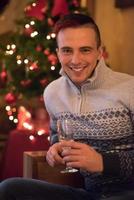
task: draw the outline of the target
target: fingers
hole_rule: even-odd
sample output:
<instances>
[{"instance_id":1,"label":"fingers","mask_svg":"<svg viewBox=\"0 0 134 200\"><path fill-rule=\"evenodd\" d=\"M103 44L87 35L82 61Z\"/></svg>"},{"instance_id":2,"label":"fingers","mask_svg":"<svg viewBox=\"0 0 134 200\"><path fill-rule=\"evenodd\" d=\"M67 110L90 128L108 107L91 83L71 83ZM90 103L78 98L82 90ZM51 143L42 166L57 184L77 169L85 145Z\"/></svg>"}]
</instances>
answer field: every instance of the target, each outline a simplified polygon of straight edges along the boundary
<instances>
[{"instance_id":1,"label":"fingers","mask_svg":"<svg viewBox=\"0 0 134 200\"><path fill-rule=\"evenodd\" d=\"M68 141L62 140L60 143L62 147L69 147L73 149L79 149L82 147L80 146L84 144L81 143L73 141L75 140L70 140Z\"/></svg>"},{"instance_id":2,"label":"fingers","mask_svg":"<svg viewBox=\"0 0 134 200\"><path fill-rule=\"evenodd\" d=\"M60 151L61 153L61 148L59 143L57 143L55 144L49 148L49 149L46 155L46 159L49 165L53 167L54 166L58 164L64 164L65 163L62 157L61 156Z\"/></svg>"}]
</instances>

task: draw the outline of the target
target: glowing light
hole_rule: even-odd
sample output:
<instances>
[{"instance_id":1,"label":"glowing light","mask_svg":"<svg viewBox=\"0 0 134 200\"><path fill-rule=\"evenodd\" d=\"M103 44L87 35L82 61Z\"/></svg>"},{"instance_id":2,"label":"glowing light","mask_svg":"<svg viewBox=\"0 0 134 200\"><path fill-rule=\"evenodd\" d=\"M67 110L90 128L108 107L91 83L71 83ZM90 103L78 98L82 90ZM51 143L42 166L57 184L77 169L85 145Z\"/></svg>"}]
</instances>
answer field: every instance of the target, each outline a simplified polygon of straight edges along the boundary
<instances>
[{"instance_id":1,"label":"glowing light","mask_svg":"<svg viewBox=\"0 0 134 200\"><path fill-rule=\"evenodd\" d=\"M45 130L41 129L36 132L38 133L36 134L41 135L45 134Z\"/></svg>"},{"instance_id":2,"label":"glowing light","mask_svg":"<svg viewBox=\"0 0 134 200\"><path fill-rule=\"evenodd\" d=\"M26 29L30 28L30 26L31 25L27 24L25 26Z\"/></svg>"},{"instance_id":3,"label":"glowing light","mask_svg":"<svg viewBox=\"0 0 134 200\"><path fill-rule=\"evenodd\" d=\"M48 141L50 141L50 136L47 137Z\"/></svg>"},{"instance_id":4,"label":"glowing light","mask_svg":"<svg viewBox=\"0 0 134 200\"><path fill-rule=\"evenodd\" d=\"M5 109L6 111L10 111L11 109L11 107L10 106L6 106Z\"/></svg>"},{"instance_id":5,"label":"glowing light","mask_svg":"<svg viewBox=\"0 0 134 200\"><path fill-rule=\"evenodd\" d=\"M35 32L31 33L31 37L33 38L34 37L34 33Z\"/></svg>"},{"instance_id":6,"label":"glowing light","mask_svg":"<svg viewBox=\"0 0 134 200\"><path fill-rule=\"evenodd\" d=\"M24 59L24 63L27 64L29 63L29 60L28 59Z\"/></svg>"},{"instance_id":7,"label":"glowing light","mask_svg":"<svg viewBox=\"0 0 134 200\"><path fill-rule=\"evenodd\" d=\"M51 37L54 38L56 37L56 34L55 33L51 33Z\"/></svg>"},{"instance_id":8,"label":"glowing light","mask_svg":"<svg viewBox=\"0 0 134 200\"><path fill-rule=\"evenodd\" d=\"M15 49L16 47L15 43L14 45L13 43L11 46L12 49Z\"/></svg>"},{"instance_id":9,"label":"glowing light","mask_svg":"<svg viewBox=\"0 0 134 200\"><path fill-rule=\"evenodd\" d=\"M51 38L50 34L49 36L48 34L46 37L47 40L50 40Z\"/></svg>"},{"instance_id":10,"label":"glowing light","mask_svg":"<svg viewBox=\"0 0 134 200\"><path fill-rule=\"evenodd\" d=\"M18 119L16 118L12 121L14 121L14 123L18 123Z\"/></svg>"},{"instance_id":11,"label":"glowing light","mask_svg":"<svg viewBox=\"0 0 134 200\"><path fill-rule=\"evenodd\" d=\"M31 118L31 113L27 111L26 114L27 117L30 118Z\"/></svg>"},{"instance_id":12,"label":"glowing light","mask_svg":"<svg viewBox=\"0 0 134 200\"><path fill-rule=\"evenodd\" d=\"M38 36L38 32L37 31L33 31L35 32L31 33L31 35L30 35L32 38L36 36L37 34Z\"/></svg>"},{"instance_id":13,"label":"glowing light","mask_svg":"<svg viewBox=\"0 0 134 200\"><path fill-rule=\"evenodd\" d=\"M12 50L8 50L10 51L6 51L7 56L8 55L11 55L15 52Z\"/></svg>"},{"instance_id":14,"label":"glowing light","mask_svg":"<svg viewBox=\"0 0 134 200\"><path fill-rule=\"evenodd\" d=\"M34 140L36 138L32 135L30 135L29 138L30 140Z\"/></svg>"},{"instance_id":15,"label":"glowing light","mask_svg":"<svg viewBox=\"0 0 134 200\"><path fill-rule=\"evenodd\" d=\"M32 6L35 7L36 5L36 3L32 3Z\"/></svg>"},{"instance_id":16,"label":"glowing light","mask_svg":"<svg viewBox=\"0 0 134 200\"><path fill-rule=\"evenodd\" d=\"M55 66L51 66L51 70L55 70Z\"/></svg>"},{"instance_id":17,"label":"glowing light","mask_svg":"<svg viewBox=\"0 0 134 200\"><path fill-rule=\"evenodd\" d=\"M17 60L21 59L21 55L17 55L16 58Z\"/></svg>"},{"instance_id":18,"label":"glowing light","mask_svg":"<svg viewBox=\"0 0 134 200\"><path fill-rule=\"evenodd\" d=\"M34 68L35 67L31 66L28 68L32 71Z\"/></svg>"},{"instance_id":19,"label":"glowing light","mask_svg":"<svg viewBox=\"0 0 134 200\"><path fill-rule=\"evenodd\" d=\"M23 63L22 62L21 60L17 60L17 64L19 65Z\"/></svg>"},{"instance_id":20,"label":"glowing light","mask_svg":"<svg viewBox=\"0 0 134 200\"><path fill-rule=\"evenodd\" d=\"M9 116L9 120L11 120L11 121L15 118L12 116L13 115Z\"/></svg>"},{"instance_id":21,"label":"glowing light","mask_svg":"<svg viewBox=\"0 0 134 200\"><path fill-rule=\"evenodd\" d=\"M30 25L34 25L35 23L36 22L32 21L31 20Z\"/></svg>"},{"instance_id":22,"label":"glowing light","mask_svg":"<svg viewBox=\"0 0 134 200\"><path fill-rule=\"evenodd\" d=\"M9 50L10 49L10 45L7 45L7 49Z\"/></svg>"},{"instance_id":23,"label":"glowing light","mask_svg":"<svg viewBox=\"0 0 134 200\"><path fill-rule=\"evenodd\" d=\"M23 125L23 127L29 130L32 130L33 128L33 126L26 122L24 122Z\"/></svg>"}]
</instances>

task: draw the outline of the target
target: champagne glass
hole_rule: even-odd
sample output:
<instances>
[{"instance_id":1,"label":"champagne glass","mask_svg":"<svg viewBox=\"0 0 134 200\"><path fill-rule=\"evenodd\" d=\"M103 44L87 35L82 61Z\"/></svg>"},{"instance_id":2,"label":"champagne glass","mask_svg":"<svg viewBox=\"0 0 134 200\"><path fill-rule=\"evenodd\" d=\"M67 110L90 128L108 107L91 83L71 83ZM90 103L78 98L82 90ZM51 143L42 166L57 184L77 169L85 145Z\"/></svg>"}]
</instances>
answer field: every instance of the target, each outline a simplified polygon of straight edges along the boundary
<instances>
[{"instance_id":1,"label":"champagne glass","mask_svg":"<svg viewBox=\"0 0 134 200\"><path fill-rule=\"evenodd\" d=\"M59 141L65 140L69 140L73 139L74 130L73 121L68 119L61 119L57 121L57 129ZM60 172L63 173L73 173L78 171L79 170L71 167L66 167L65 169ZM69 147L63 147L63 149L66 148L71 148Z\"/></svg>"}]
</instances>

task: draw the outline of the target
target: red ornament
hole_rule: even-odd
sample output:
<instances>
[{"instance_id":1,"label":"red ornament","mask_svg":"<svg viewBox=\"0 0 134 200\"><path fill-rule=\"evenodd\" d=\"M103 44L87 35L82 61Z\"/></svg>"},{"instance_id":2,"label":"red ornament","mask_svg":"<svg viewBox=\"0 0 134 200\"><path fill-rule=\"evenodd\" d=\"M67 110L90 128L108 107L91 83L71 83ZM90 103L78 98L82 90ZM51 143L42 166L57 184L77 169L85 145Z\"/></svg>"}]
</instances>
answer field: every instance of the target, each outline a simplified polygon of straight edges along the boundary
<instances>
[{"instance_id":1,"label":"red ornament","mask_svg":"<svg viewBox=\"0 0 134 200\"><path fill-rule=\"evenodd\" d=\"M39 100L41 103L44 102L44 99L42 94L40 97L39 95Z\"/></svg>"},{"instance_id":2,"label":"red ornament","mask_svg":"<svg viewBox=\"0 0 134 200\"><path fill-rule=\"evenodd\" d=\"M54 5L52 11L52 16L56 16L64 14L62 15L67 14L69 13L68 7L67 0L55 0L54 3Z\"/></svg>"},{"instance_id":3,"label":"red ornament","mask_svg":"<svg viewBox=\"0 0 134 200\"><path fill-rule=\"evenodd\" d=\"M73 0L73 2L72 2L75 7L79 7L79 3L78 0Z\"/></svg>"},{"instance_id":4,"label":"red ornament","mask_svg":"<svg viewBox=\"0 0 134 200\"><path fill-rule=\"evenodd\" d=\"M30 71L35 71L33 72L39 71L39 66L37 65L37 61L36 61L32 63L31 63L28 68L29 68Z\"/></svg>"},{"instance_id":5,"label":"red ornament","mask_svg":"<svg viewBox=\"0 0 134 200\"><path fill-rule=\"evenodd\" d=\"M4 68L0 74L0 87L4 87L7 81L7 72Z\"/></svg>"},{"instance_id":6,"label":"red ornament","mask_svg":"<svg viewBox=\"0 0 134 200\"><path fill-rule=\"evenodd\" d=\"M11 92L10 92L6 94L5 99L6 103L11 104L15 103L17 99L17 97L15 96L16 95Z\"/></svg>"},{"instance_id":7,"label":"red ornament","mask_svg":"<svg viewBox=\"0 0 134 200\"><path fill-rule=\"evenodd\" d=\"M39 81L42 87L45 87L48 83L48 79L42 79Z\"/></svg>"},{"instance_id":8,"label":"red ornament","mask_svg":"<svg viewBox=\"0 0 134 200\"><path fill-rule=\"evenodd\" d=\"M55 25L54 24L54 20L53 22L52 18L48 18L47 22L48 20L48 25L51 26Z\"/></svg>"},{"instance_id":9,"label":"red ornament","mask_svg":"<svg viewBox=\"0 0 134 200\"><path fill-rule=\"evenodd\" d=\"M52 63L50 64L55 65L58 61L57 56L54 54L50 54L48 57L48 60Z\"/></svg>"},{"instance_id":10,"label":"red ornament","mask_svg":"<svg viewBox=\"0 0 134 200\"><path fill-rule=\"evenodd\" d=\"M47 9L46 0L37 0L37 1L34 5L32 4L31 6L27 6L25 10L26 16L31 17L33 17L41 21L44 20L44 13L45 13Z\"/></svg>"},{"instance_id":11,"label":"red ornament","mask_svg":"<svg viewBox=\"0 0 134 200\"><path fill-rule=\"evenodd\" d=\"M40 45L39 44L36 48L36 49L37 52L41 52L42 50L42 46Z\"/></svg>"},{"instance_id":12,"label":"red ornament","mask_svg":"<svg viewBox=\"0 0 134 200\"><path fill-rule=\"evenodd\" d=\"M23 80L20 82L21 86L24 86L22 87L27 88L31 85L32 81L31 79L26 79L28 80Z\"/></svg>"},{"instance_id":13,"label":"red ornament","mask_svg":"<svg viewBox=\"0 0 134 200\"><path fill-rule=\"evenodd\" d=\"M24 30L24 34L28 36L32 35L30 34L34 32L34 29L30 26L29 28L25 28Z\"/></svg>"},{"instance_id":14,"label":"red ornament","mask_svg":"<svg viewBox=\"0 0 134 200\"><path fill-rule=\"evenodd\" d=\"M50 50L49 49L45 49L43 53L48 56L49 54L50 56Z\"/></svg>"}]
</instances>

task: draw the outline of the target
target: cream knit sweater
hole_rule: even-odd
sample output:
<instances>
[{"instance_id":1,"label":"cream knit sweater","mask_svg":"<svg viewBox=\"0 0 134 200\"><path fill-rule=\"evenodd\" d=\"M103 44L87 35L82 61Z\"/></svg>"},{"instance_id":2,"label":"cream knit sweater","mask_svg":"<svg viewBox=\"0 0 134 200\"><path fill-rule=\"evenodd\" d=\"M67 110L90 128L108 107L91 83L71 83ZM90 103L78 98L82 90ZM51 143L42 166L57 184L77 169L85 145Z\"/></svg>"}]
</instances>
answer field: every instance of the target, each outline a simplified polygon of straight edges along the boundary
<instances>
[{"instance_id":1,"label":"cream knit sweater","mask_svg":"<svg viewBox=\"0 0 134 200\"><path fill-rule=\"evenodd\" d=\"M44 101L51 120L51 139L52 143L57 141L56 128L56 122L58 118L70 118L75 121L74 126L76 126L77 132L74 136L74 138L90 145L97 149L97 150L103 154L104 166L104 170L103 174L92 173L86 172L82 172L85 178L85 185L87 190L94 188L100 187L102 188L109 184L115 184L119 182L126 182L134 176L134 77L129 75L113 71L105 65L103 57L99 62L91 78L90 78L79 88L69 79L65 73L61 69L61 77L48 85L44 92Z\"/></svg>"}]
</instances>

